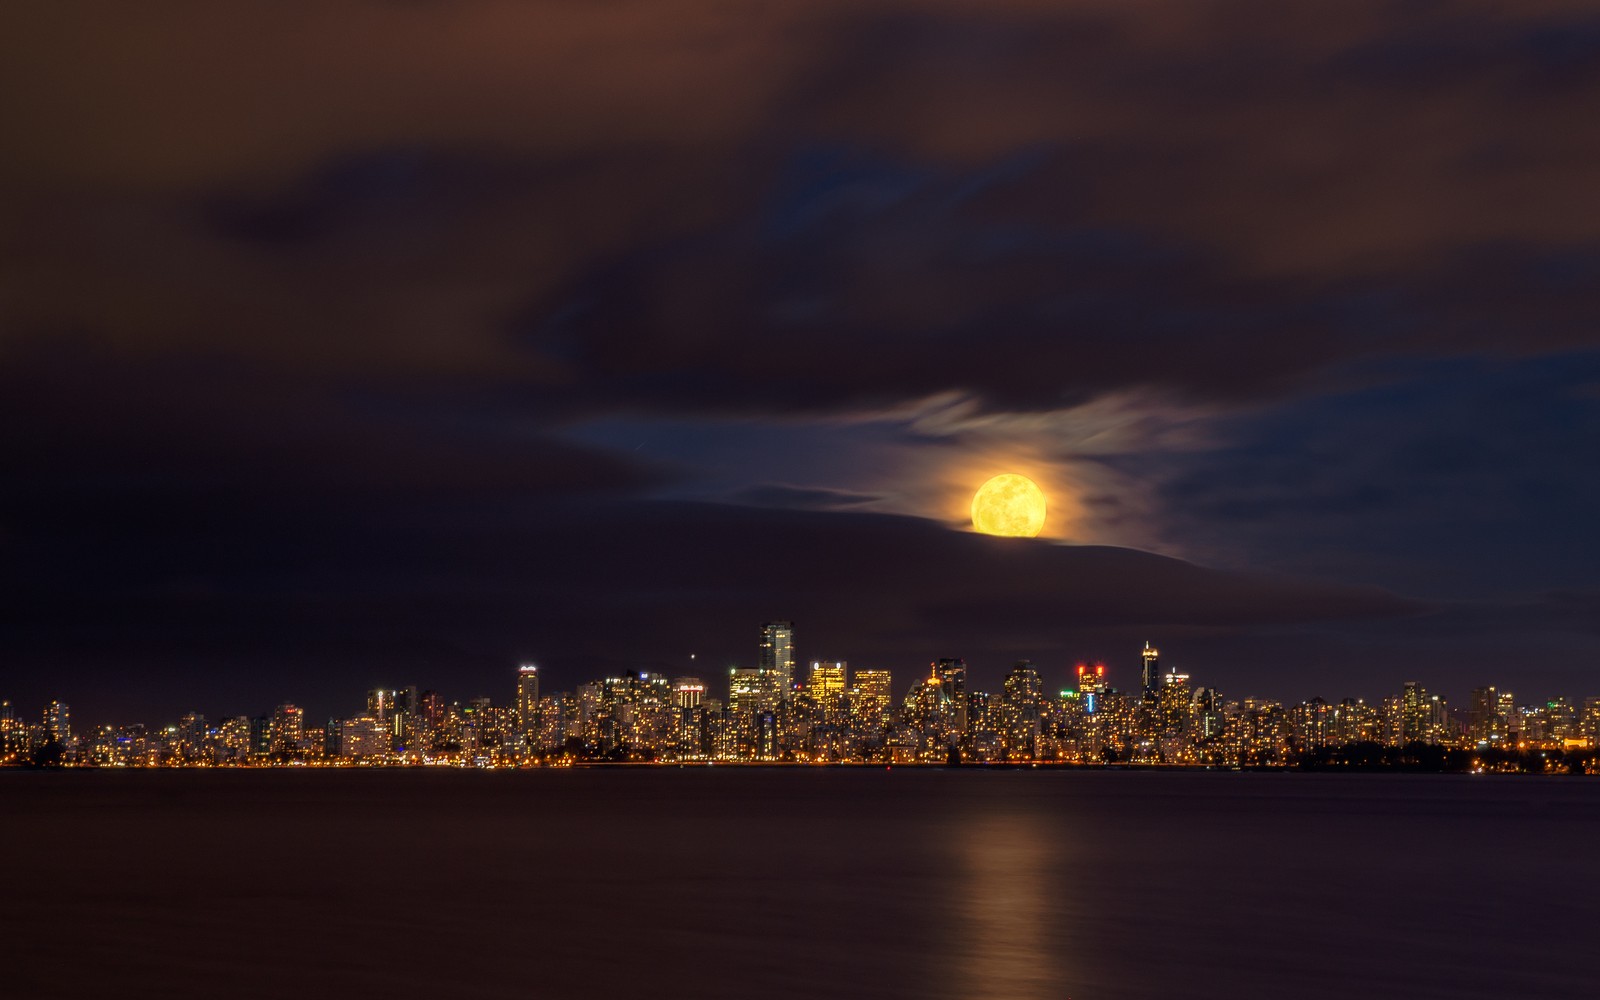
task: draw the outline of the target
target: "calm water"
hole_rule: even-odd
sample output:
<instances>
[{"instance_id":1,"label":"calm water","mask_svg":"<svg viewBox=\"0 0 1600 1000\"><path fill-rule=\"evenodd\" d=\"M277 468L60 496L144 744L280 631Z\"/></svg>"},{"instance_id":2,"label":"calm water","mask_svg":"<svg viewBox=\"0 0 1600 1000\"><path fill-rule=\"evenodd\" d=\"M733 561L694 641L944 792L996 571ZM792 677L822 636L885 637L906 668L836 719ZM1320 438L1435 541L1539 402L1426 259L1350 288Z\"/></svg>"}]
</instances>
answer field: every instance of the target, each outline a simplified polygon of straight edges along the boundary
<instances>
[{"instance_id":1,"label":"calm water","mask_svg":"<svg viewBox=\"0 0 1600 1000\"><path fill-rule=\"evenodd\" d=\"M1599 995L1600 780L1399 776L690 768L658 771L470 772L0 773L0 995L21 997L262 997L1077 998L1592 998Z\"/></svg>"}]
</instances>

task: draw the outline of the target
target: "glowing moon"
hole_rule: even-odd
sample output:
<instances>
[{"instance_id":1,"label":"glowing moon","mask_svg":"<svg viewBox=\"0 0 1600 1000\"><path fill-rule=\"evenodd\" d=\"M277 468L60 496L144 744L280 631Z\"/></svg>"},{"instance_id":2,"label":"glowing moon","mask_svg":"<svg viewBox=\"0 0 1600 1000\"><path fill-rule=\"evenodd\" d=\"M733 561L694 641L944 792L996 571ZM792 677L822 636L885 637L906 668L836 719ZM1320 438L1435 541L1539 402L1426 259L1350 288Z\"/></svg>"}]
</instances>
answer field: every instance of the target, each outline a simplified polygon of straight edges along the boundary
<instances>
[{"instance_id":1,"label":"glowing moon","mask_svg":"<svg viewBox=\"0 0 1600 1000\"><path fill-rule=\"evenodd\" d=\"M978 489L972 500L971 512L974 528L979 532L998 536L1033 537L1039 535L1045 523L1046 505L1044 493L1030 478L1016 474L1003 474L991 478Z\"/></svg>"}]
</instances>

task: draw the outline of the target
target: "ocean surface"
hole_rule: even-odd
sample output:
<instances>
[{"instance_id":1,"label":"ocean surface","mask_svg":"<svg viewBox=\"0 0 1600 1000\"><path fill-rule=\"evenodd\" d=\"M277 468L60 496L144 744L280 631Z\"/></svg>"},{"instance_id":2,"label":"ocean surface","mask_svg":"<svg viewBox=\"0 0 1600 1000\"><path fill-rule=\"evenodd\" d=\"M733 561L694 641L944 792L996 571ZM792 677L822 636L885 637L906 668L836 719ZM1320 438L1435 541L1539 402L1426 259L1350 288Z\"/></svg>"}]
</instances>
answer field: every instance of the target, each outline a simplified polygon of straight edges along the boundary
<instances>
[{"instance_id":1,"label":"ocean surface","mask_svg":"<svg viewBox=\"0 0 1600 1000\"><path fill-rule=\"evenodd\" d=\"M0 996L22 998L656 998L1228 998L1587 998L1600 997L1600 779L1311 774L686 767L666 769L471 771L0 772Z\"/></svg>"}]
</instances>

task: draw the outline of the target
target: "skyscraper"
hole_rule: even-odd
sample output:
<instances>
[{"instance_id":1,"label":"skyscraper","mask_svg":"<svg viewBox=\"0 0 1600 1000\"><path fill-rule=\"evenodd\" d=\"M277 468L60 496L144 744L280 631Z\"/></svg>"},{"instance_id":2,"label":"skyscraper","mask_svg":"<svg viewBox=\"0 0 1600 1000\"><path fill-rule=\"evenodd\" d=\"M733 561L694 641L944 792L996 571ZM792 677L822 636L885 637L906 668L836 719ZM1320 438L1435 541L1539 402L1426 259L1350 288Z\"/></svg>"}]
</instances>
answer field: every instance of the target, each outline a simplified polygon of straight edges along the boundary
<instances>
[{"instance_id":1,"label":"skyscraper","mask_svg":"<svg viewBox=\"0 0 1600 1000\"><path fill-rule=\"evenodd\" d=\"M286 703L276 707L270 723L269 750L272 754L293 755L299 751L304 727L304 710L294 705Z\"/></svg>"},{"instance_id":2,"label":"skyscraper","mask_svg":"<svg viewBox=\"0 0 1600 1000\"><path fill-rule=\"evenodd\" d=\"M1159 661L1159 650L1146 640L1142 653L1142 697L1146 705L1153 705L1158 700L1161 683Z\"/></svg>"},{"instance_id":3,"label":"skyscraper","mask_svg":"<svg viewBox=\"0 0 1600 1000\"><path fill-rule=\"evenodd\" d=\"M731 713L736 714L746 713L764 708L770 699L771 693L766 683L767 675L760 669L730 667L728 708Z\"/></svg>"},{"instance_id":4,"label":"skyscraper","mask_svg":"<svg viewBox=\"0 0 1600 1000\"><path fill-rule=\"evenodd\" d=\"M967 670L964 660L952 658L941 658L932 665L932 676L938 679L941 693L951 715L954 731L965 734L969 727L969 718L966 676Z\"/></svg>"},{"instance_id":5,"label":"skyscraper","mask_svg":"<svg viewBox=\"0 0 1600 1000\"><path fill-rule=\"evenodd\" d=\"M539 698L539 679L537 666L532 664L523 664L518 668L516 701L519 733L527 740L532 741L538 724Z\"/></svg>"},{"instance_id":6,"label":"skyscraper","mask_svg":"<svg viewBox=\"0 0 1600 1000\"><path fill-rule=\"evenodd\" d=\"M1101 696L1106 687L1105 676L1105 667L1103 663L1081 663L1076 666L1077 688L1079 696L1084 699L1083 704L1085 713L1093 714L1098 711Z\"/></svg>"},{"instance_id":7,"label":"skyscraper","mask_svg":"<svg viewBox=\"0 0 1600 1000\"><path fill-rule=\"evenodd\" d=\"M69 705L59 701L51 701L46 707L43 714L43 726L45 740L64 744L70 741L71 734Z\"/></svg>"},{"instance_id":8,"label":"skyscraper","mask_svg":"<svg viewBox=\"0 0 1600 1000\"><path fill-rule=\"evenodd\" d=\"M892 678L889 670L863 669L855 671L852 692L853 713L873 726L881 725L892 704Z\"/></svg>"},{"instance_id":9,"label":"skyscraper","mask_svg":"<svg viewBox=\"0 0 1600 1000\"><path fill-rule=\"evenodd\" d=\"M1012 759L1024 759L1034 755L1035 742L1041 730L1043 699L1042 680L1030 660L1019 660L1004 678L1001 699L1001 707L1005 730L1003 734L1007 758Z\"/></svg>"},{"instance_id":10,"label":"skyscraper","mask_svg":"<svg viewBox=\"0 0 1600 1000\"><path fill-rule=\"evenodd\" d=\"M847 673L848 667L846 661L819 661L811 662L806 692L819 701L838 697L843 694L847 687Z\"/></svg>"},{"instance_id":11,"label":"skyscraper","mask_svg":"<svg viewBox=\"0 0 1600 1000\"><path fill-rule=\"evenodd\" d=\"M793 623L786 620L763 623L757 666L778 701L790 698L793 681L795 659Z\"/></svg>"}]
</instances>

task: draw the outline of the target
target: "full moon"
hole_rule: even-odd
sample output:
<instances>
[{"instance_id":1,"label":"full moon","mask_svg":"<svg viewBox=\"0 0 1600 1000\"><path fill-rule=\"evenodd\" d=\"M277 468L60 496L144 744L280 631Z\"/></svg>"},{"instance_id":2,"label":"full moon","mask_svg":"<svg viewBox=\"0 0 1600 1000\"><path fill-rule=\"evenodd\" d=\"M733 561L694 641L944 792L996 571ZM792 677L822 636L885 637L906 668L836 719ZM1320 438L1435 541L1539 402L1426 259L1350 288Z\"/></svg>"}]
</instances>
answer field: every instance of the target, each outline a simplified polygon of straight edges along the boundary
<instances>
[{"instance_id":1,"label":"full moon","mask_svg":"<svg viewBox=\"0 0 1600 1000\"><path fill-rule=\"evenodd\" d=\"M998 536L1037 537L1045 524L1046 506L1044 493L1030 478L1016 474L1002 474L991 478L980 487L973 498L971 508L973 526L979 532Z\"/></svg>"}]
</instances>

